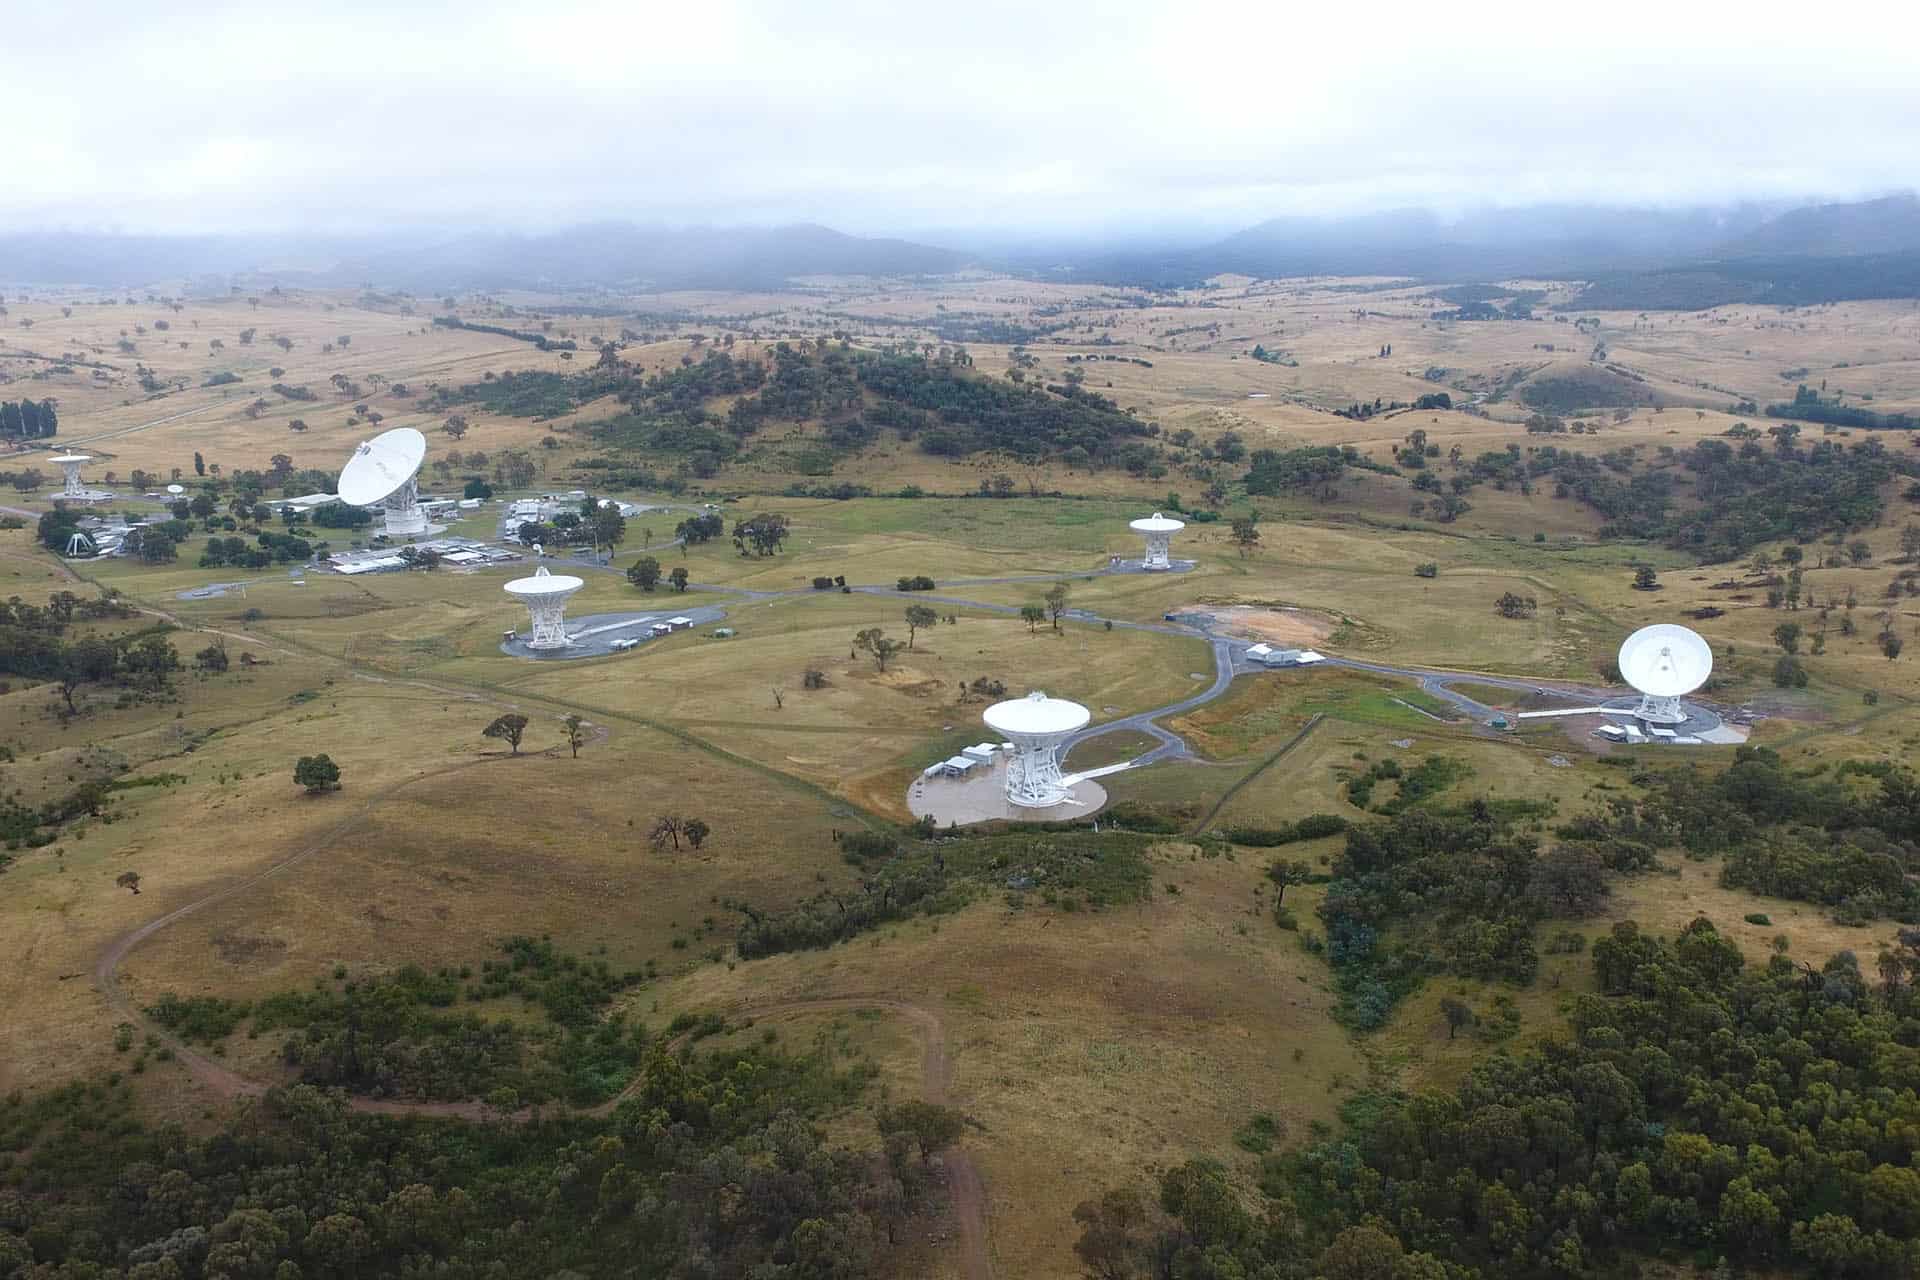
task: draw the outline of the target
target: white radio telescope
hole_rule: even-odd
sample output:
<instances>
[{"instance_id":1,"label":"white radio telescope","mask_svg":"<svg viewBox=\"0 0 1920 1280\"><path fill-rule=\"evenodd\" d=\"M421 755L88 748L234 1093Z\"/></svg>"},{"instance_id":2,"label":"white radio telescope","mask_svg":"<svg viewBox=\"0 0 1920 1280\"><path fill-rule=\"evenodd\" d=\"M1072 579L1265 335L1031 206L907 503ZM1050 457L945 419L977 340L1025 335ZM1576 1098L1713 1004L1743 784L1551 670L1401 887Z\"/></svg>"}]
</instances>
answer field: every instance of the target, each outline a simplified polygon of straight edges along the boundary
<instances>
[{"instance_id":1,"label":"white radio telescope","mask_svg":"<svg viewBox=\"0 0 1920 1280\"><path fill-rule=\"evenodd\" d=\"M563 627L566 601L584 585L583 578L571 575L554 575L542 564L531 576L515 579L505 584L504 590L526 606L531 616L532 632L525 645L531 650L553 650L566 648L571 643Z\"/></svg>"},{"instance_id":2,"label":"white radio telescope","mask_svg":"<svg viewBox=\"0 0 1920 1280\"><path fill-rule=\"evenodd\" d=\"M337 492L341 501L351 506L382 509L385 534L396 537L413 537L427 532L427 520L418 503L416 476L425 459L426 439L416 428L395 428L359 445L340 474Z\"/></svg>"},{"instance_id":3,"label":"white radio telescope","mask_svg":"<svg viewBox=\"0 0 1920 1280\"><path fill-rule=\"evenodd\" d=\"M165 487L165 491L171 496L177 497L184 494L185 490L183 486L177 483L170 483Z\"/></svg>"},{"instance_id":4,"label":"white radio telescope","mask_svg":"<svg viewBox=\"0 0 1920 1280\"><path fill-rule=\"evenodd\" d=\"M54 496L65 500L86 503L109 500L113 497L112 493L87 488L81 478L80 469L84 464L93 460L90 454L68 453L54 456L50 459L63 472L63 487L61 492Z\"/></svg>"},{"instance_id":5,"label":"white radio telescope","mask_svg":"<svg viewBox=\"0 0 1920 1280\"><path fill-rule=\"evenodd\" d=\"M984 723L1013 745L1006 772L1006 795L1010 804L1025 808L1050 808L1067 802L1073 797L1062 777L1058 749L1065 739L1091 721L1088 708L1071 701L1051 698L1038 690L1023 698L998 702L983 712Z\"/></svg>"},{"instance_id":6,"label":"white radio telescope","mask_svg":"<svg viewBox=\"0 0 1920 1280\"><path fill-rule=\"evenodd\" d=\"M1668 726L1681 724L1689 718L1680 699L1705 683L1712 671L1712 652L1707 642L1692 629L1672 624L1653 624L1635 631L1622 643L1617 661L1624 680L1643 695L1635 717L1648 723Z\"/></svg>"},{"instance_id":7,"label":"white radio telescope","mask_svg":"<svg viewBox=\"0 0 1920 1280\"><path fill-rule=\"evenodd\" d=\"M1145 555L1142 563L1145 570L1152 571L1170 570L1169 548L1172 535L1185 527L1184 522L1156 512L1151 516L1131 521L1129 527L1142 535L1145 541Z\"/></svg>"}]
</instances>

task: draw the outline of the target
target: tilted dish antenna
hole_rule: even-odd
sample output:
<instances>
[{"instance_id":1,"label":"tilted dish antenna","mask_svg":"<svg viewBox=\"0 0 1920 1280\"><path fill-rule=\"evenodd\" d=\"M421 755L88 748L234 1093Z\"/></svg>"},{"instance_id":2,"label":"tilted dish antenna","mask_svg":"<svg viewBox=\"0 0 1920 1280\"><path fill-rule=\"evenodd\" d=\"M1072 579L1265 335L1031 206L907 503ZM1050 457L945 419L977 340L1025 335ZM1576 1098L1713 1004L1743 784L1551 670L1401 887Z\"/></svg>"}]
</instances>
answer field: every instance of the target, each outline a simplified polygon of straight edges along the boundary
<instances>
[{"instance_id":1,"label":"tilted dish antenna","mask_svg":"<svg viewBox=\"0 0 1920 1280\"><path fill-rule=\"evenodd\" d=\"M1700 687L1709 679L1713 667L1711 648L1703 637L1686 627L1673 624L1653 624L1633 632L1621 645L1617 661L1623 677L1643 697L1635 717L1654 724L1678 725L1688 718L1679 700Z\"/></svg>"},{"instance_id":2,"label":"tilted dish antenna","mask_svg":"<svg viewBox=\"0 0 1920 1280\"><path fill-rule=\"evenodd\" d=\"M380 508L384 514L384 531L391 536L411 537L427 532L427 522L418 502L416 477L425 459L426 439L417 429L404 427L393 429L359 445L341 472L337 489L339 500L349 505L366 508Z\"/></svg>"}]
</instances>

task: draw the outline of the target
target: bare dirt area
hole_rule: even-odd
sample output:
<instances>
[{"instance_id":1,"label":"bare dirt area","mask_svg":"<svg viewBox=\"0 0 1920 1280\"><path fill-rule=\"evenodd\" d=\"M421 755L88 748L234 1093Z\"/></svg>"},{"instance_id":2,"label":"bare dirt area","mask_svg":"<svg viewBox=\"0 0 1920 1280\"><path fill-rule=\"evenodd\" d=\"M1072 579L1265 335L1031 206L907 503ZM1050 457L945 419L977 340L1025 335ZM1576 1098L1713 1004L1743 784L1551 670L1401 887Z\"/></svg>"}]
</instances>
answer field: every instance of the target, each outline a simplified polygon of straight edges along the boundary
<instances>
[{"instance_id":1,"label":"bare dirt area","mask_svg":"<svg viewBox=\"0 0 1920 1280\"><path fill-rule=\"evenodd\" d=\"M1282 607L1246 605L1222 605L1201 601L1173 612L1204 612L1213 617L1216 631L1240 638L1298 647L1322 643L1337 627L1335 620L1317 611Z\"/></svg>"}]
</instances>

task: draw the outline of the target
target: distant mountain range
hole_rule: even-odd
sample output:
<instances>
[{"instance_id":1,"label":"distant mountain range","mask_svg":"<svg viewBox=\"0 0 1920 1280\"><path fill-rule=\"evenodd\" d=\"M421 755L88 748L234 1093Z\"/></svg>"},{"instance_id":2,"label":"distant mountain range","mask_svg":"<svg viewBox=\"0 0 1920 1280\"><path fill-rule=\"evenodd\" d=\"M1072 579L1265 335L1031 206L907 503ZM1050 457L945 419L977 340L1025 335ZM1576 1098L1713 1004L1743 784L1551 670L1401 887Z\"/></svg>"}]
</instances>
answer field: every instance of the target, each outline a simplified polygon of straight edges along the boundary
<instances>
[{"instance_id":1,"label":"distant mountain range","mask_svg":"<svg viewBox=\"0 0 1920 1280\"><path fill-rule=\"evenodd\" d=\"M1269 278L1372 275L1451 283L1526 277L1591 281L1581 306L1636 309L1699 308L1730 302L1810 303L1851 298L1920 296L1920 198L1908 193L1850 204L1753 204L1677 209L1545 205L1474 211L1449 220L1421 209L1333 219L1285 218L1266 221L1212 243L1119 251L971 253L898 239L856 237L811 223L769 228L671 228L610 221L539 234L467 233L440 237L416 232L383 237L163 237L61 232L0 235L0 281L123 288L192 285L201 291L277 283L322 287L366 284L429 293L475 289L604 288L617 291L772 289L807 276L933 276L979 264L1042 278L1159 287L1189 285L1226 272Z\"/></svg>"},{"instance_id":2,"label":"distant mountain range","mask_svg":"<svg viewBox=\"0 0 1920 1280\"><path fill-rule=\"evenodd\" d=\"M779 287L793 278L822 275L908 276L951 273L970 264L970 255L902 240L860 238L809 223L773 228L667 228L600 222L537 235L470 233L437 239L415 233L379 238L304 237L160 237L71 232L0 235L0 281L121 288L216 277L255 284L267 281L316 286L374 285L431 292L470 289L607 287L613 289L753 289Z\"/></svg>"}]
</instances>

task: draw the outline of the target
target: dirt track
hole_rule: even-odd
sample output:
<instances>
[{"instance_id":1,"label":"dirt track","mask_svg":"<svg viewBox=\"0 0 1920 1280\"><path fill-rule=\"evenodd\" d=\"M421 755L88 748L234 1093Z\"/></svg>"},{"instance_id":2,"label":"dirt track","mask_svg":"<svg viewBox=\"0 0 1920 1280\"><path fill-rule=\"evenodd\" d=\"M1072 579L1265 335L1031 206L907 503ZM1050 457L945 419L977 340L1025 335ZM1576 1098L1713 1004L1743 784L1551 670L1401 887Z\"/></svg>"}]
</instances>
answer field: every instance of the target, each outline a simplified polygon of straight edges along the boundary
<instances>
[{"instance_id":1,"label":"dirt track","mask_svg":"<svg viewBox=\"0 0 1920 1280\"><path fill-rule=\"evenodd\" d=\"M193 1080L225 1100L263 1095L268 1086L244 1076L195 1049L152 1022L133 1003L118 982L118 969L133 949L177 921L237 895L331 847L342 834L393 795L421 781L515 758L510 755L489 755L442 767L378 790L296 852L259 871L159 917L115 939L96 961L95 984L118 1016L164 1039ZM944 1025L932 1010L887 997L850 995L774 1002L737 1008L733 1018L759 1018L857 1008L880 1008L910 1021L919 1031L923 1042L922 1092L926 1101L944 1104L949 1094L950 1066ZM945 1154L949 1196L959 1244L963 1274L970 1280L991 1280L993 1273L987 1235L985 1189L976 1167L965 1151L954 1147ZM348 1108L364 1114L439 1118L475 1121L503 1117L484 1103L384 1100L349 1098ZM637 1075L619 1094L605 1102L570 1114L593 1118L609 1116L643 1082ZM505 1118L525 1122L535 1114L530 1107ZM606 741L606 728L595 726L591 745ZM534 754L553 755L567 748L562 744Z\"/></svg>"}]
</instances>

